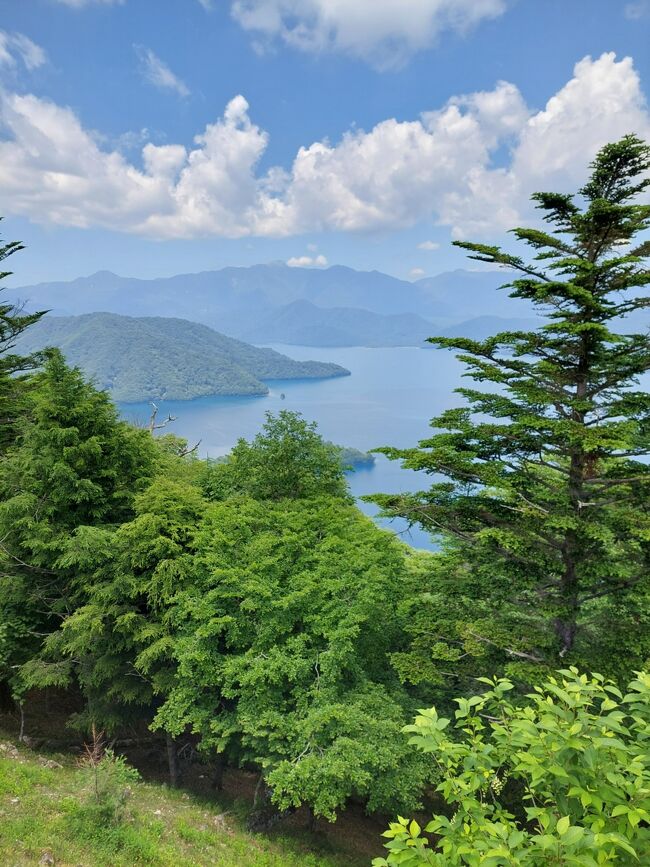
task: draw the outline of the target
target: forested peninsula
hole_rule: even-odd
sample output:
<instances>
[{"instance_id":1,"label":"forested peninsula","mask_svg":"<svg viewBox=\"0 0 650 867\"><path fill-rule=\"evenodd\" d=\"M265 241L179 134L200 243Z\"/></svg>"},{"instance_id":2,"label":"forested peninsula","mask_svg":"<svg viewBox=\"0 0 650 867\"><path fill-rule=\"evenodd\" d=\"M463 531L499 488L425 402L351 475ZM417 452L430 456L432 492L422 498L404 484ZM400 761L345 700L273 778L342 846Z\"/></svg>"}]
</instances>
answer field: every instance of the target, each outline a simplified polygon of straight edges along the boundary
<instances>
[{"instance_id":1,"label":"forested peninsula","mask_svg":"<svg viewBox=\"0 0 650 867\"><path fill-rule=\"evenodd\" d=\"M154 399L182 400L211 395L264 395L269 391L266 381L276 379L315 379L350 375L349 371L337 364L313 361L296 361L272 349L257 347L226 336L204 325L176 318L123 316L110 313L93 313L77 316L63 317L45 316L16 340L16 351L29 354L51 346L60 349L69 364L76 366L101 389L106 390L115 401L136 402Z\"/></svg>"}]
</instances>

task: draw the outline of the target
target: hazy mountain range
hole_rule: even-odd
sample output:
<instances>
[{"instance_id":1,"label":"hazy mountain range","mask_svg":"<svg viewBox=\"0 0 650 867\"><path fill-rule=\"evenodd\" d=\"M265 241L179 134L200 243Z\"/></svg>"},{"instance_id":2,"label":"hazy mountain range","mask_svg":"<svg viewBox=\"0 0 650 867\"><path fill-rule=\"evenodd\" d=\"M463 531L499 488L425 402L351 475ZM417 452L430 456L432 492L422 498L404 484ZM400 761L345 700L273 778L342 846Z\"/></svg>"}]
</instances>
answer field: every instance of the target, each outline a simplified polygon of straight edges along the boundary
<instances>
[{"instance_id":1,"label":"hazy mountain range","mask_svg":"<svg viewBox=\"0 0 650 867\"><path fill-rule=\"evenodd\" d=\"M9 300L24 302L28 309L50 309L50 313L19 340L17 351L28 352L50 345L61 347L67 359L120 401L139 401L154 398L183 399L212 394L266 394L268 379L316 378L345 375L349 372L336 364L295 361L280 353L258 347L267 344L288 344L324 347L363 346L424 346L431 335L484 338L503 330L529 330L539 324L528 304L497 289L509 276L503 272L456 271L411 283L376 272L361 272L338 265L324 270L292 268L277 263L147 280L126 278L104 271L68 282L49 283L9 290ZM647 328L647 315L636 322L625 320L623 331Z\"/></svg>"},{"instance_id":2,"label":"hazy mountain range","mask_svg":"<svg viewBox=\"0 0 650 867\"><path fill-rule=\"evenodd\" d=\"M468 336L483 336L487 317L499 317L500 328L519 327L531 314L525 302L508 297L507 290L495 291L507 278L507 273L495 271L479 272L460 270L409 283L376 271L364 272L341 266L319 269L291 268L281 263L237 268L145 280L123 277L104 271L68 282L46 283L10 290L10 297L25 302L30 309L50 309L54 315L74 315L103 311L132 316L177 317L208 325L222 333L254 343L282 343L321 346L367 345L372 346L419 345L430 335L460 329ZM501 320L517 320L518 326Z\"/></svg>"},{"instance_id":3,"label":"hazy mountain range","mask_svg":"<svg viewBox=\"0 0 650 867\"><path fill-rule=\"evenodd\" d=\"M180 319L158 317L134 318L108 313L93 313L70 317L46 316L22 334L16 344L16 352L29 353L50 346L59 346L70 364L78 366L101 388L107 390L117 401L140 401L152 399L187 399L205 395L264 394L268 392L265 379L306 379L348 375L349 371L339 365L312 361L295 361L274 350L256 347L225 336L204 325Z\"/></svg>"}]
</instances>

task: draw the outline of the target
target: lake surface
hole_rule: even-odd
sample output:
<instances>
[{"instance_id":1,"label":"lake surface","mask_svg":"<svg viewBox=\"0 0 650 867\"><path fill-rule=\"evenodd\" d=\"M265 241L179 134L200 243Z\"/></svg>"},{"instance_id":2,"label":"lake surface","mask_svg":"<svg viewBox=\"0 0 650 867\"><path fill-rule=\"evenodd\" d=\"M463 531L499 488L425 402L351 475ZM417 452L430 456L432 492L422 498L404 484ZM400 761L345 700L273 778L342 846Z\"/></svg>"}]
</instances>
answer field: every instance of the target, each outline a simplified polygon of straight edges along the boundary
<instances>
[{"instance_id":1,"label":"lake surface","mask_svg":"<svg viewBox=\"0 0 650 867\"><path fill-rule=\"evenodd\" d=\"M166 429L188 439L191 444L201 439L200 454L215 457L228 453L240 436L250 440L260 430L266 411L277 412L283 409L300 412L306 419L317 422L319 431L326 440L366 451L384 445L411 447L429 434L429 419L448 406L457 405L460 398L452 392L461 382L461 366L448 351L410 347L386 348L325 348L273 345L274 349L298 360L333 361L351 370L351 376L324 380L275 380L267 383L271 392L265 396L227 397L215 396L186 401L159 401L159 416L174 415L178 419ZM425 474L402 469L399 463L378 455L374 467L361 469L349 475L350 488L356 497L377 492L394 493L426 489L430 481ZM431 538L417 527L409 529L400 520L381 523L404 540L417 548L434 548ZM145 424L152 409L148 403L119 405L123 417ZM359 506L366 514L375 515L377 510L370 504L360 502Z\"/></svg>"}]
</instances>

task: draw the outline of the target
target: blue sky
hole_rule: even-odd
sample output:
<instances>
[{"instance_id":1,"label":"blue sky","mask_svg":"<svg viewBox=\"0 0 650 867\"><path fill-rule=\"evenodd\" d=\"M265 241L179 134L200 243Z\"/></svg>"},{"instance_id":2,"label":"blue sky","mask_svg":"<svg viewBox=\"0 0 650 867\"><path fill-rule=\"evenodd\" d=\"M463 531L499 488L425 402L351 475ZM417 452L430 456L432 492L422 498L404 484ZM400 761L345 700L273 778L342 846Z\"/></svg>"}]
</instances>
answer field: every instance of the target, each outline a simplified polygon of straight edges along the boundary
<instances>
[{"instance_id":1,"label":"blue sky","mask_svg":"<svg viewBox=\"0 0 650 867\"><path fill-rule=\"evenodd\" d=\"M220 0L0 0L0 209L5 237L22 239L30 248L13 262L16 284L74 277L104 268L135 276L153 276L278 260L300 266L342 264L414 278L464 265L463 256L449 247L452 237L502 240L507 227L531 217L527 199L533 189L579 187L588 160L602 143L630 131L650 137L650 118L644 97L650 90L650 3L611 0Z\"/></svg>"}]
</instances>

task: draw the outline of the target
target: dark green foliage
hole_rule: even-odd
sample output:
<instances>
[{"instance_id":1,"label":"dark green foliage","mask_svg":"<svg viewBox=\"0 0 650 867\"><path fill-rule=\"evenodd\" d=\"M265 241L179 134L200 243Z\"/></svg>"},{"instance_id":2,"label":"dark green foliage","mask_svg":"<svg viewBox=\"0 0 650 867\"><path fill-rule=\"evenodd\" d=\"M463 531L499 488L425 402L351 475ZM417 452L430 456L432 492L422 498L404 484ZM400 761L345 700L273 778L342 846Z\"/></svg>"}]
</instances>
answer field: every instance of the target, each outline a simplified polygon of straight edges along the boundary
<instances>
[{"instance_id":1,"label":"dark green foliage","mask_svg":"<svg viewBox=\"0 0 650 867\"><path fill-rule=\"evenodd\" d=\"M258 499L304 498L320 494L346 497L347 489L339 448L329 443L325 443L316 431L316 424L307 422L298 414L284 410L276 416L268 412L261 432L249 443L241 438L226 461L213 464L205 479L204 488L207 496L213 499L222 499L238 494L248 494Z\"/></svg>"},{"instance_id":2,"label":"dark green foliage","mask_svg":"<svg viewBox=\"0 0 650 867\"><path fill-rule=\"evenodd\" d=\"M34 368L39 363L39 358L31 353L21 354L14 351L22 333L37 322L44 315L44 311L33 313L26 313L14 304L0 302L0 454L15 438L17 421L24 409L24 374ZM18 242L9 242L4 244L0 240L0 263L24 247ZM10 276L12 272L2 271L0 275L0 281Z\"/></svg>"},{"instance_id":3,"label":"dark green foliage","mask_svg":"<svg viewBox=\"0 0 650 867\"><path fill-rule=\"evenodd\" d=\"M553 230L515 228L514 235L536 253L532 263L484 244L458 243L476 260L499 264L521 275L510 280L511 297L529 300L547 319L536 332L503 332L483 341L452 337L431 339L439 346L457 350L476 386L458 389L467 401L464 407L448 410L431 422L436 432L416 449L385 449L390 457L442 478L422 494L375 498L389 514L401 515L451 540L447 574L435 579L436 593L454 597L458 621L450 631L444 602L430 603L416 630L422 647L425 630L431 637L424 658L443 656L445 670L457 659L473 673L481 673L471 660L480 646L515 668L554 664L566 658L610 672L642 665L650 653L647 625L638 607L647 603L650 475L650 395L636 389L639 375L650 369L650 342L647 334L621 335L625 316L648 307L650 275L642 260L649 252L648 241L634 247L634 237L650 228L650 206L634 200L649 185L650 149L632 135L602 149L593 163L591 180L581 189L582 207L571 196L539 192L533 197ZM631 656L614 662L608 657L614 634L626 645Z\"/></svg>"},{"instance_id":4,"label":"dark green foliage","mask_svg":"<svg viewBox=\"0 0 650 867\"><path fill-rule=\"evenodd\" d=\"M29 396L29 414L21 421L16 445L8 451L0 465L0 620L4 628L0 650L0 663L13 669L37 651L44 639L86 596L85 574L77 567L81 549L89 560L100 556L96 533L97 528L108 530L131 518L134 496L143 479L152 472L154 448L150 435L121 422L108 398L83 381L80 371L68 369L59 353L53 350L42 372L35 377Z\"/></svg>"},{"instance_id":5,"label":"dark green foliage","mask_svg":"<svg viewBox=\"0 0 650 867\"><path fill-rule=\"evenodd\" d=\"M114 400L134 402L158 398L187 399L213 394L229 395L266 394L268 389L263 380L276 379L305 379L347 375L349 371L335 364L310 361L296 361L273 350L256 347L225 336L204 325L179 319L157 317L134 318L105 313L94 313L76 317L46 317L19 341L20 350L30 352L52 346L60 348L69 363L78 366L99 388L109 390Z\"/></svg>"},{"instance_id":6,"label":"dark green foliage","mask_svg":"<svg viewBox=\"0 0 650 867\"><path fill-rule=\"evenodd\" d=\"M115 530L87 528L73 540L68 553L69 558L86 577L85 601L64 620L63 627L48 638L43 657L30 670L32 681L41 684L63 682L80 684L87 699L87 712L75 722L88 731L93 724L112 732L127 720L140 718L151 719L156 695L165 693L171 682L174 669L173 644L168 621L168 608L175 595L190 583L194 537L205 507L199 491L186 483L158 476L149 487L134 499L135 517Z\"/></svg>"}]
</instances>

